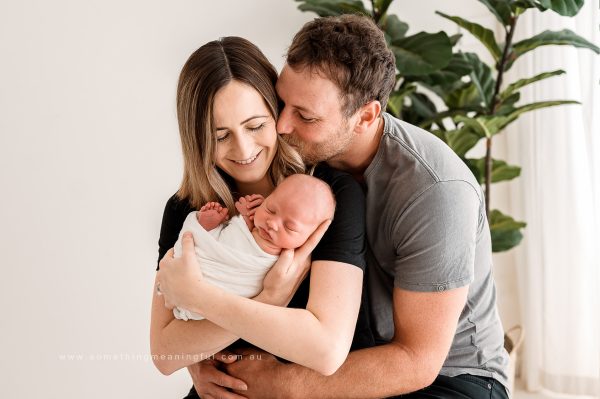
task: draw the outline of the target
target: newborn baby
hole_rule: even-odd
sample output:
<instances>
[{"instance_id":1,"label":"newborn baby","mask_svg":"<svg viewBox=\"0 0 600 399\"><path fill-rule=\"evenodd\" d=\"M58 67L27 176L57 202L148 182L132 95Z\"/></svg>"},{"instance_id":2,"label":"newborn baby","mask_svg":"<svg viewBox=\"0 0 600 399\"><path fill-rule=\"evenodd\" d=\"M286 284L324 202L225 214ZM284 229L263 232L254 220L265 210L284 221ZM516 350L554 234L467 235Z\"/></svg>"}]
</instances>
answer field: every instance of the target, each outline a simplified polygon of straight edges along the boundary
<instances>
[{"instance_id":1,"label":"newborn baby","mask_svg":"<svg viewBox=\"0 0 600 399\"><path fill-rule=\"evenodd\" d=\"M246 297L256 296L262 289L262 282L266 274L276 261L282 249L296 249L304 243L323 221L334 218L335 200L329 185L319 179L308 175L296 174L285 178L266 199L258 194L242 197L235 205L240 215L232 217L228 222L228 209L215 202L208 203L196 212L191 212L186 219L174 248L175 257L181 256L182 250L181 238L184 232L189 231L193 234L196 255L199 261L204 278L211 283L229 292ZM175 307L173 311L176 318L184 320L200 320L204 318L194 312Z\"/></svg>"}]
</instances>

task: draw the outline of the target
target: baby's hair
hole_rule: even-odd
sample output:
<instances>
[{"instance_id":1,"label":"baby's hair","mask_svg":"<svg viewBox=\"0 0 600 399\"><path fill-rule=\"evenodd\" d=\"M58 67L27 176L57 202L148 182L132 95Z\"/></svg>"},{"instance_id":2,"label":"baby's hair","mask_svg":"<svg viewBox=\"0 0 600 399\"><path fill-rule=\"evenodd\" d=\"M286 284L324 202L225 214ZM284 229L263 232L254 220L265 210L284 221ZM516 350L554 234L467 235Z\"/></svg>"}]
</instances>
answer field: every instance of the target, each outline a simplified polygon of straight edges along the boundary
<instances>
[{"instance_id":1,"label":"baby's hair","mask_svg":"<svg viewBox=\"0 0 600 399\"><path fill-rule=\"evenodd\" d=\"M336 205L335 196L332 189L329 184L318 178L307 174L293 174L284 179L283 184L286 180L289 183L294 180L305 181L309 181L313 184L316 184L320 192L325 194L328 199L328 203L326 204L325 213L323 217L323 221L328 219L332 221L334 216Z\"/></svg>"}]
</instances>

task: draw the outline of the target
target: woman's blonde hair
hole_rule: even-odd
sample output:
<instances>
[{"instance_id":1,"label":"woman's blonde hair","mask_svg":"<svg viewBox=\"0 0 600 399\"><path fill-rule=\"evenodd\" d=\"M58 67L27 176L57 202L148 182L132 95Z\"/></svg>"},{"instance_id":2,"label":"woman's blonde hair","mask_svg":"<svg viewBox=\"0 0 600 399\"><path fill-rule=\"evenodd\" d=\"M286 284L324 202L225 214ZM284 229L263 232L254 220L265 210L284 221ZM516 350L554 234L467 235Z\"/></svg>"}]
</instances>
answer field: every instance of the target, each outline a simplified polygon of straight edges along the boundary
<instances>
[{"instance_id":1,"label":"woman's blonde hair","mask_svg":"<svg viewBox=\"0 0 600 399\"><path fill-rule=\"evenodd\" d=\"M203 45L190 56L180 74L177 92L177 112L184 162L184 171L182 183L177 193L178 199L187 199L192 207L198 209L207 202L220 202L229 209L230 214L237 214L234 204L235 183L232 178L217 167L215 157L217 144L213 118L213 104L216 93L233 80L249 85L260 93L275 120L278 116L278 103L275 87L277 76L276 70L257 47L245 39L238 37L225 37ZM269 169L269 176L275 186L285 177L297 173L304 173L305 169L300 155L278 136L275 155Z\"/></svg>"}]
</instances>

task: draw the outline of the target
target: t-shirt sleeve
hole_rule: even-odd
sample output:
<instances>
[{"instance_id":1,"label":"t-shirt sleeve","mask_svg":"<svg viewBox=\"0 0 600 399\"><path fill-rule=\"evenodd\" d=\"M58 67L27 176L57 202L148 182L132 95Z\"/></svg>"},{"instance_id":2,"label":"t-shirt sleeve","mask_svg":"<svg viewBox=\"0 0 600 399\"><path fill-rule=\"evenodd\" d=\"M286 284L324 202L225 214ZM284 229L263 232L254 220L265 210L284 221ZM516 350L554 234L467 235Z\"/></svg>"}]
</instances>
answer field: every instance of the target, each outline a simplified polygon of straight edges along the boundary
<instances>
[{"instance_id":1,"label":"t-shirt sleeve","mask_svg":"<svg viewBox=\"0 0 600 399\"><path fill-rule=\"evenodd\" d=\"M418 196L402 213L395 224L393 241L396 249L394 265L394 286L400 288L413 291L442 291L465 286L474 280L474 262L479 226L483 225L481 215L483 203L474 187L465 181L456 181L443 181L435 183Z\"/></svg>"},{"instance_id":2,"label":"t-shirt sleeve","mask_svg":"<svg viewBox=\"0 0 600 399\"><path fill-rule=\"evenodd\" d=\"M319 260L333 261L351 264L364 270L366 266L365 256L366 248L365 223L365 197L360 185L348 174L330 169L320 175L317 171L314 176L321 178L330 185L335 196L336 202L336 208L333 221L312 254L312 261Z\"/></svg>"},{"instance_id":3,"label":"t-shirt sleeve","mask_svg":"<svg viewBox=\"0 0 600 399\"><path fill-rule=\"evenodd\" d=\"M188 214L193 210L187 201L180 201L174 194L166 203L163 215L158 244L159 244L157 266L156 270L159 271L159 263L169 249L173 248L178 238L179 233Z\"/></svg>"}]
</instances>

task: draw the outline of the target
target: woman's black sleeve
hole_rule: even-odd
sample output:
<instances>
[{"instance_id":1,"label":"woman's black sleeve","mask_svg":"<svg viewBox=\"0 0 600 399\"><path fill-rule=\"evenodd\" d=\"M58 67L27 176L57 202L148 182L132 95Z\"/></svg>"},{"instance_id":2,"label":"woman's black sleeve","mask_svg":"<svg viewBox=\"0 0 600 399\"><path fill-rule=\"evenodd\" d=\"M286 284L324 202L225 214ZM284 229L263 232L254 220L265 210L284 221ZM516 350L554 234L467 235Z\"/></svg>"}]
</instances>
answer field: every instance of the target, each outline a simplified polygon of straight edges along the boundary
<instances>
[{"instance_id":1,"label":"woman's black sleeve","mask_svg":"<svg viewBox=\"0 0 600 399\"><path fill-rule=\"evenodd\" d=\"M331 187L336 199L336 208L333 221L312 254L312 261L319 260L336 261L351 264L364 270L366 266L365 255L366 250L365 221L365 197L361 187L351 175L328 167L320 166L316 170L314 175L328 183Z\"/></svg>"},{"instance_id":2,"label":"woman's black sleeve","mask_svg":"<svg viewBox=\"0 0 600 399\"><path fill-rule=\"evenodd\" d=\"M167 202L164 210L158 243L159 247L158 252L159 252L156 271L159 271L159 263L169 249L174 247L179 235L179 233L188 214L194 210L186 200L179 200L174 194Z\"/></svg>"}]
</instances>

